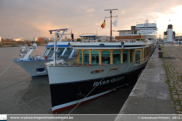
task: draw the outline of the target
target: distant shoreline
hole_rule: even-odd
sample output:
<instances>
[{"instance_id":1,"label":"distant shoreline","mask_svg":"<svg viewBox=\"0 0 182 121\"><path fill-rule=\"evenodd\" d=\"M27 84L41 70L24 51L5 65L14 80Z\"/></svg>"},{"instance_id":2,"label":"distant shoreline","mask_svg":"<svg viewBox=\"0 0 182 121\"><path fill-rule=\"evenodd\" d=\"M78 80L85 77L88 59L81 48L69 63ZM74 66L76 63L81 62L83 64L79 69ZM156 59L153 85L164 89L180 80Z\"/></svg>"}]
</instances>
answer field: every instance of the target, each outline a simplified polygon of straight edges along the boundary
<instances>
[{"instance_id":1,"label":"distant shoreline","mask_svg":"<svg viewBox=\"0 0 182 121\"><path fill-rule=\"evenodd\" d=\"M23 45L15 45L17 46L11 45L3 45L1 46L0 47L0 48L11 47L21 47ZM48 44L39 44L41 45L37 45L40 46L46 46ZM27 46L26 44L25 46Z\"/></svg>"}]
</instances>

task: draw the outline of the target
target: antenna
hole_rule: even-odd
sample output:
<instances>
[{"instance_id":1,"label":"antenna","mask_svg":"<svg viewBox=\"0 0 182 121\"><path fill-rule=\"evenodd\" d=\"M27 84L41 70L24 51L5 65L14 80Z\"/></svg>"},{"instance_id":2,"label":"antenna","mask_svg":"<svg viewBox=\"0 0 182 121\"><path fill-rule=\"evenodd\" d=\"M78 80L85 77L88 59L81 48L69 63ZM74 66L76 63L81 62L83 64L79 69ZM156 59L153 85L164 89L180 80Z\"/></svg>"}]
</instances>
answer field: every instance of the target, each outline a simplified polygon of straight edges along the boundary
<instances>
[{"instance_id":1,"label":"antenna","mask_svg":"<svg viewBox=\"0 0 182 121\"><path fill-rule=\"evenodd\" d=\"M112 17L118 17L116 16L112 16L112 11L115 10L119 10L117 9L105 9L105 11L110 11L110 17L104 17L106 18L110 18L110 41L112 41Z\"/></svg>"},{"instance_id":2,"label":"antenna","mask_svg":"<svg viewBox=\"0 0 182 121\"><path fill-rule=\"evenodd\" d=\"M148 20L149 21L147 17L146 22L146 24L148 24Z\"/></svg>"},{"instance_id":3,"label":"antenna","mask_svg":"<svg viewBox=\"0 0 182 121\"><path fill-rule=\"evenodd\" d=\"M169 25L171 23L171 19L169 19Z\"/></svg>"},{"instance_id":4,"label":"antenna","mask_svg":"<svg viewBox=\"0 0 182 121\"><path fill-rule=\"evenodd\" d=\"M117 10L119 9L105 9L105 11L108 11Z\"/></svg>"}]
</instances>

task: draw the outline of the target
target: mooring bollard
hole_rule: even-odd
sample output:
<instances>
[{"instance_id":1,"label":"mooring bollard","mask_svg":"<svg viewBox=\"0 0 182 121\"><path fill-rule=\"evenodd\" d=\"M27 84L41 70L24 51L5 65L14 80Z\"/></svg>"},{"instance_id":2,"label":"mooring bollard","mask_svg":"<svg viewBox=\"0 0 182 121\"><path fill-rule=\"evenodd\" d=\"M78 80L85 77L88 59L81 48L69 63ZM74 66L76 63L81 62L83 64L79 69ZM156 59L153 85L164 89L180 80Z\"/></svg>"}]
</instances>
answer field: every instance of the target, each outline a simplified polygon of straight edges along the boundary
<instances>
[{"instance_id":1,"label":"mooring bollard","mask_svg":"<svg viewBox=\"0 0 182 121\"><path fill-rule=\"evenodd\" d=\"M159 43L158 50L161 50L161 47Z\"/></svg>"},{"instance_id":2,"label":"mooring bollard","mask_svg":"<svg viewBox=\"0 0 182 121\"><path fill-rule=\"evenodd\" d=\"M159 58L162 58L162 51L160 51L158 52Z\"/></svg>"}]
</instances>

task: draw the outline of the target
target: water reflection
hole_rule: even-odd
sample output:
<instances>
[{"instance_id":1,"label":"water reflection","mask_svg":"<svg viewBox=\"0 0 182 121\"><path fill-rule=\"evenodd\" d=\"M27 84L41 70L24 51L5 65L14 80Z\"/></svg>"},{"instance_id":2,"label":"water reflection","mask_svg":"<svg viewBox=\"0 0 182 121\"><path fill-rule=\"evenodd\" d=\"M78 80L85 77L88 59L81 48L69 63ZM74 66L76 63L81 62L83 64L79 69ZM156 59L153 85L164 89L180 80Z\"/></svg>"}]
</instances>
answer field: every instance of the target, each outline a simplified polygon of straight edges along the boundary
<instances>
[{"instance_id":1,"label":"water reflection","mask_svg":"<svg viewBox=\"0 0 182 121\"><path fill-rule=\"evenodd\" d=\"M24 86L18 90L18 91L14 96L14 97L17 101L17 105L19 109L20 108L23 113L41 113L41 114L43 113L48 114L46 113L51 113L51 105L50 90L49 86L48 77L46 76L44 77L36 77L32 78L28 81L26 82L27 86Z\"/></svg>"}]
</instances>

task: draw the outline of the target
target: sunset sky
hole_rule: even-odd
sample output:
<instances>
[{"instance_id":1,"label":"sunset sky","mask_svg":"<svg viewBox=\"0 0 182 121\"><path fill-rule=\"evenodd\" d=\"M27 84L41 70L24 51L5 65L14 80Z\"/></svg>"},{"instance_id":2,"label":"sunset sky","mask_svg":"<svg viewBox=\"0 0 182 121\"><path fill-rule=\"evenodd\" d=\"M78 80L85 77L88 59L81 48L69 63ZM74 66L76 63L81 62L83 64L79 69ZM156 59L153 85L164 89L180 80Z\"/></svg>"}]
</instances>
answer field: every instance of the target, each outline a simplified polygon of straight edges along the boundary
<instances>
[{"instance_id":1,"label":"sunset sky","mask_svg":"<svg viewBox=\"0 0 182 121\"><path fill-rule=\"evenodd\" d=\"M122 30L129 29L137 23L144 23L147 18L149 19L149 22L154 22L156 21L158 29L158 37L160 34L163 38L163 32L166 31L168 24L173 24L173 31L175 31L177 35L182 35L182 0L0 0L0 36L3 38L16 38L21 37L26 39L30 39L34 37L53 37L49 34L48 30L52 29L69 28L74 34L76 39L80 34L87 33L94 33L100 35L109 35L110 25L110 19L106 19L106 27L102 30L101 25L103 22L106 15L106 17L110 16L109 11L103 11L106 9L112 9L116 8L119 10L113 11L113 16L118 15L118 23L117 28L113 26L113 30ZM112 34L115 36L120 34L117 31ZM114 20L117 18L113 18L113 22Z\"/></svg>"}]
</instances>

